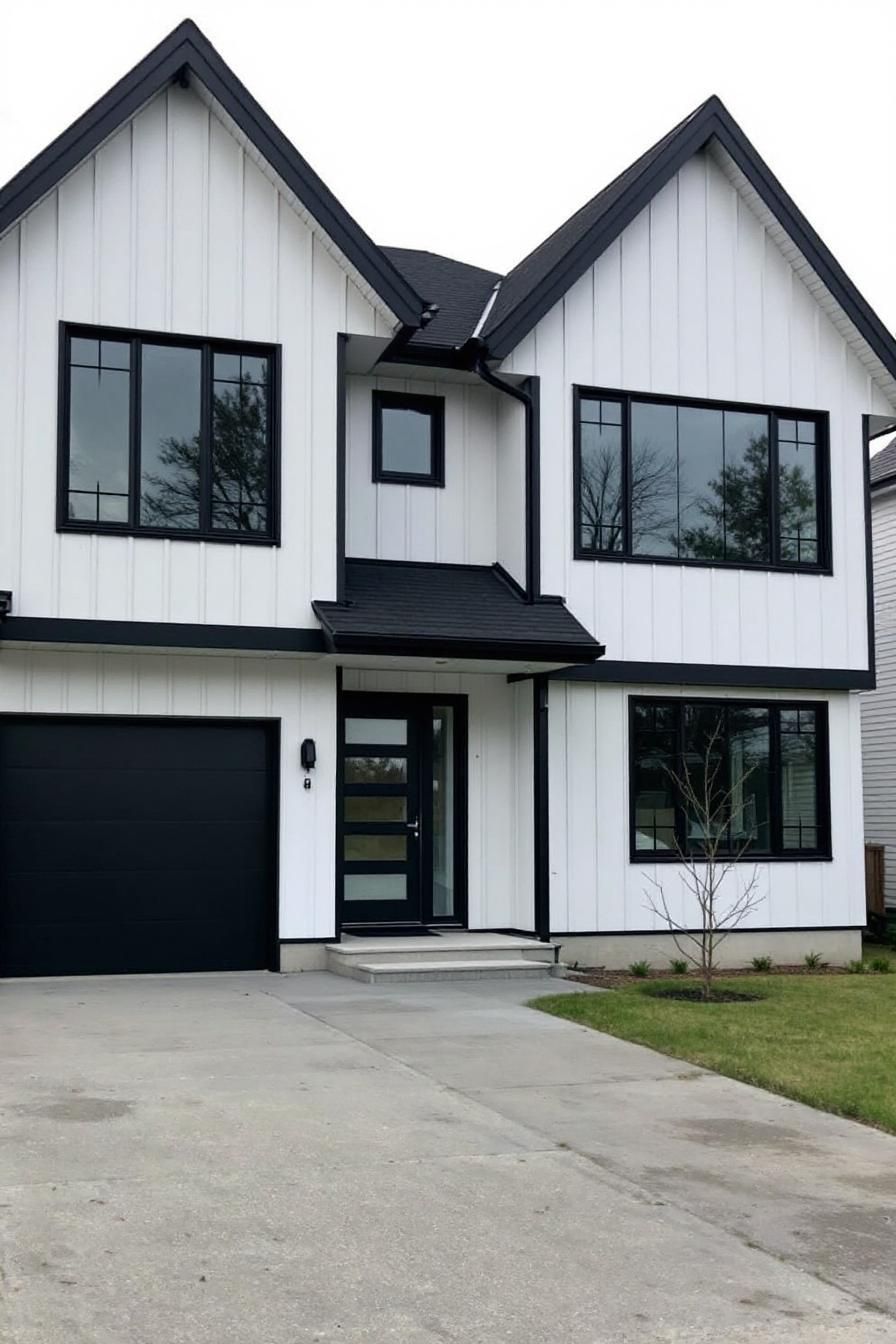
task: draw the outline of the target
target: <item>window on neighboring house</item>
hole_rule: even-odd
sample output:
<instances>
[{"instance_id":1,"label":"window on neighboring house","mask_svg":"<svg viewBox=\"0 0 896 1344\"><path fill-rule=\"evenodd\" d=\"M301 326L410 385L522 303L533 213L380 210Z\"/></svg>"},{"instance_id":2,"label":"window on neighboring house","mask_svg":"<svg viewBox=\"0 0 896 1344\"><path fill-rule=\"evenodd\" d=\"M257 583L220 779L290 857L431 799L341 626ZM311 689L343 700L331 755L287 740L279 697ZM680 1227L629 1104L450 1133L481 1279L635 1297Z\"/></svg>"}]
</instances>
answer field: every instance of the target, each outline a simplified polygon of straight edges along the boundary
<instances>
[{"instance_id":1,"label":"window on neighboring house","mask_svg":"<svg viewBox=\"0 0 896 1344\"><path fill-rule=\"evenodd\" d=\"M829 857L827 713L824 704L757 703L739 700L631 699L630 704L630 783L633 859L677 859L681 853L699 853L706 838L681 785L690 781L690 793L711 799L709 810L718 818L723 852L753 859L760 856L791 857Z\"/></svg>"},{"instance_id":2,"label":"window on neighboring house","mask_svg":"<svg viewBox=\"0 0 896 1344\"><path fill-rule=\"evenodd\" d=\"M65 326L62 333L63 366L59 526L73 529L271 543L275 538L275 441L277 350L272 347Z\"/></svg>"},{"instance_id":3,"label":"window on neighboring house","mask_svg":"<svg viewBox=\"0 0 896 1344\"><path fill-rule=\"evenodd\" d=\"M828 568L826 415L694 402L575 388L575 464L576 558L637 558L684 563L812 569Z\"/></svg>"},{"instance_id":4,"label":"window on neighboring house","mask_svg":"<svg viewBox=\"0 0 896 1344\"><path fill-rule=\"evenodd\" d=\"M444 487L444 397L373 391L373 481L377 482Z\"/></svg>"}]
</instances>

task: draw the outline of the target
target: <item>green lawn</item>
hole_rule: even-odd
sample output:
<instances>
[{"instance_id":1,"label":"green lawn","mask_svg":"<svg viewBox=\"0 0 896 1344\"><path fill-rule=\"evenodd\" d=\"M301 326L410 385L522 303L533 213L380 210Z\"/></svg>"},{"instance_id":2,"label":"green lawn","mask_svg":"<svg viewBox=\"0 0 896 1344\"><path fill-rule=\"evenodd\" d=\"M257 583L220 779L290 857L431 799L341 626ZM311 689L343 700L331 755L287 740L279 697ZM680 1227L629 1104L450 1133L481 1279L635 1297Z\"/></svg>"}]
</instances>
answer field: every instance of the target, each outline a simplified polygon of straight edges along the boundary
<instances>
[{"instance_id":1,"label":"green lawn","mask_svg":"<svg viewBox=\"0 0 896 1344\"><path fill-rule=\"evenodd\" d=\"M534 1007L824 1109L896 1132L896 974L834 975L744 977L719 983L738 990L754 989L768 996L759 1002L706 1004L650 998L639 984L603 993L546 997L534 1001Z\"/></svg>"}]
</instances>

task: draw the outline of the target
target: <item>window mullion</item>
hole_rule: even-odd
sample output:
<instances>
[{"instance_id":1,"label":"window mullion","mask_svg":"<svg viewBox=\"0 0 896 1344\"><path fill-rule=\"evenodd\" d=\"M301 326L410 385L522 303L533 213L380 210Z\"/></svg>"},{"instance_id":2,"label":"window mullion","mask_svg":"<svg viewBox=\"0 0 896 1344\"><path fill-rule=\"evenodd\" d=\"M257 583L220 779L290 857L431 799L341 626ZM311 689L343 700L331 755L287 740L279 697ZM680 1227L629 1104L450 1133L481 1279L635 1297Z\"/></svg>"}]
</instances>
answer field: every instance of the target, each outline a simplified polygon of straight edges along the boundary
<instances>
[{"instance_id":1,"label":"window mullion","mask_svg":"<svg viewBox=\"0 0 896 1344\"><path fill-rule=\"evenodd\" d=\"M779 528L779 501L778 497L779 479L778 415L770 411L769 417L769 560L771 564L777 566L781 564Z\"/></svg>"},{"instance_id":2,"label":"window mullion","mask_svg":"<svg viewBox=\"0 0 896 1344\"><path fill-rule=\"evenodd\" d=\"M773 854L783 853L782 765L781 748L780 707L774 707L769 711L770 799L770 847Z\"/></svg>"},{"instance_id":3,"label":"window mullion","mask_svg":"<svg viewBox=\"0 0 896 1344\"><path fill-rule=\"evenodd\" d=\"M141 465L140 434L142 399L142 353L140 339L134 338L130 344L129 451L129 487L128 514L129 526L135 530L140 524L141 480Z\"/></svg>"},{"instance_id":4,"label":"window mullion","mask_svg":"<svg viewBox=\"0 0 896 1344\"><path fill-rule=\"evenodd\" d=\"M204 533L211 532L212 512L212 479L213 383L212 346L205 342L202 347L201 368L199 485L199 530Z\"/></svg>"}]
</instances>

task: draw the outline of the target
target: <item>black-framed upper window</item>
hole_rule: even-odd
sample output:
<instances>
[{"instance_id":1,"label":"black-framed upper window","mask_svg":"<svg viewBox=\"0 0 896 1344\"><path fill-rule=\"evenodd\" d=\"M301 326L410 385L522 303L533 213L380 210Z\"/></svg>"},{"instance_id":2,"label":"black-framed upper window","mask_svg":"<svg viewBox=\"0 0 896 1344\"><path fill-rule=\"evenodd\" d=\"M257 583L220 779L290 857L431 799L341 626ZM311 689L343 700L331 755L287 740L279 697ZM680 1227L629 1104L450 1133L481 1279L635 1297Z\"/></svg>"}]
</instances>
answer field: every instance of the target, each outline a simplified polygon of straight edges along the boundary
<instances>
[{"instance_id":1,"label":"black-framed upper window","mask_svg":"<svg viewBox=\"0 0 896 1344\"><path fill-rule=\"evenodd\" d=\"M769 568L823 570L829 567L827 414L578 388L574 389L575 556L581 559L609 558Z\"/></svg>"},{"instance_id":2,"label":"black-framed upper window","mask_svg":"<svg viewBox=\"0 0 896 1344\"><path fill-rule=\"evenodd\" d=\"M373 391L373 481L380 482L443 487L444 481L444 397Z\"/></svg>"},{"instance_id":3,"label":"black-framed upper window","mask_svg":"<svg viewBox=\"0 0 896 1344\"><path fill-rule=\"evenodd\" d=\"M713 815L722 834L721 852L743 857L830 858L829 785L827 707L822 703L759 702L738 700L631 698L630 703L630 767L631 859L677 859L684 853L699 853L706 837L703 832L707 815ZM710 806L697 810L688 800L688 780L691 794L712 799Z\"/></svg>"},{"instance_id":4,"label":"black-framed upper window","mask_svg":"<svg viewBox=\"0 0 896 1344\"><path fill-rule=\"evenodd\" d=\"M276 435L279 355L276 347L156 334L63 325L61 333L60 444L58 526L70 529L270 543L276 539Z\"/></svg>"}]
</instances>

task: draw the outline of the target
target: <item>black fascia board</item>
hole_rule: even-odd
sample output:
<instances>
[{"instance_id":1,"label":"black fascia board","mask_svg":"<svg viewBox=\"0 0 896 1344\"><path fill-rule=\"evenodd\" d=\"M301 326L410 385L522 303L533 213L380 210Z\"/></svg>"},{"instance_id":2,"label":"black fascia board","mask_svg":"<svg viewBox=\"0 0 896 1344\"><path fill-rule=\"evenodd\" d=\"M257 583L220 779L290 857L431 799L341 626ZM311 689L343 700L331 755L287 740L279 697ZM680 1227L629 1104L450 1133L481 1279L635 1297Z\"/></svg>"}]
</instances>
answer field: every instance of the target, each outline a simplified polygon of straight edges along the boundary
<instances>
[{"instance_id":1,"label":"black fascia board","mask_svg":"<svg viewBox=\"0 0 896 1344\"><path fill-rule=\"evenodd\" d=\"M326 617L321 614L327 651L336 654L375 654L412 657L438 657L499 660L533 663L589 664L602 655L603 647L598 644L541 644L530 641L505 641L476 638L440 637L416 637L412 635L362 632L338 633L326 624Z\"/></svg>"},{"instance_id":2,"label":"black fascia board","mask_svg":"<svg viewBox=\"0 0 896 1344\"><path fill-rule=\"evenodd\" d=\"M875 673L873 668L835 668L646 662L604 659L586 666L571 666L546 673L549 680L688 686L707 686L827 691L866 690L875 689ZM512 673L507 679L513 681L528 679L531 674Z\"/></svg>"},{"instance_id":3,"label":"black fascia board","mask_svg":"<svg viewBox=\"0 0 896 1344\"><path fill-rule=\"evenodd\" d=\"M715 138L744 174L886 368L896 378L896 342L719 99L714 95L683 124L681 129L597 220L594 224L510 311L484 333L490 358L501 359L511 352L538 322L687 161Z\"/></svg>"},{"instance_id":4,"label":"black fascia board","mask_svg":"<svg viewBox=\"0 0 896 1344\"><path fill-rule=\"evenodd\" d=\"M401 273L354 220L228 66L193 20L184 20L118 82L0 190L0 235L165 86L183 79L185 70L194 73L353 265L405 326L419 328L426 305Z\"/></svg>"},{"instance_id":5,"label":"black fascia board","mask_svg":"<svg viewBox=\"0 0 896 1344\"><path fill-rule=\"evenodd\" d=\"M138 621L52 618L11 616L4 621L0 633L0 640L27 643L63 643L138 647L208 649L258 652L325 653L326 646L322 630L314 628L217 625Z\"/></svg>"}]
</instances>

